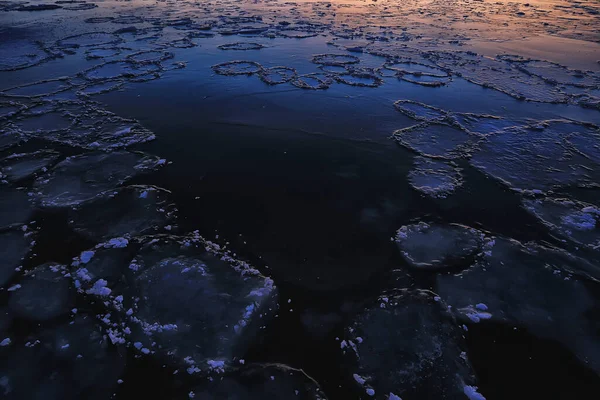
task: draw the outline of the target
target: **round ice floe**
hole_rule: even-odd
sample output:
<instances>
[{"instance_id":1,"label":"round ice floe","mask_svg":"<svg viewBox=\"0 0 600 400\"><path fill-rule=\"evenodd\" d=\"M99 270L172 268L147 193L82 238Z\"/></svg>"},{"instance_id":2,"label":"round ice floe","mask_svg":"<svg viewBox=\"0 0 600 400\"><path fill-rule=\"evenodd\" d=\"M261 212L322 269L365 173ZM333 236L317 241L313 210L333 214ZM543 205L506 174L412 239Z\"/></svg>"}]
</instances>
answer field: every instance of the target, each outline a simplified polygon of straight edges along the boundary
<instances>
[{"instance_id":1,"label":"round ice floe","mask_svg":"<svg viewBox=\"0 0 600 400\"><path fill-rule=\"evenodd\" d=\"M122 279L126 272L134 255L135 247L127 238L121 237L117 237L100 244L94 248L81 252L79 256L75 257L71 265L72 269L71 277L74 282L76 288L81 292L86 292L93 288L98 280L102 280L107 283L103 287L114 289ZM113 290L106 294L114 294Z\"/></svg>"},{"instance_id":2,"label":"round ice floe","mask_svg":"<svg viewBox=\"0 0 600 400\"><path fill-rule=\"evenodd\" d=\"M155 63L138 63L131 61L124 61L117 60L113 61L109 61L99 65L89 68L81 74L87 79L92 81L127 78L135 78L147 74L160 72L162 69L160 65Z\"/></svg>"},{"instance_id":3,"label":"round ice floe","mask_svg":"<svg viewBox=\"0 0 600 400\"><path fill-rule=\"evenodd\" d=\"M295 69L290 67L278 66L279 67L274 67L262 69L259 73L260 78L266 83L272 85L276 85L285 83L289 82L295 78L297 74Z\"/></svg>"},{"instance_id":4,"label":"round ice floe","mask_svg":"<svg viewBox=\"0 0 600 400\"><path fill-rule=\"evenodd\" d=\"M112 153L94 153L77 156L69 157L52 168L47 175L37 178L33 186L34 198L42 207L64 207L73 206L89 200L101 193L119 186L136 175L153 170L164 163L156 157L144 154L120 151Z\"/></svg>"},{"instance_id":5,"label":"round ice floe","mask_svg":"<svg viewBox=\"0 0 600 400\"><path fill-rule=\"evenodd\" d=\"M328 89L333 82L331 78L325 74L312 73L310 74L300 75L295 77L291 82L294 86L304 89L321 90Z\"/></svg>"},{"instance_id":6,"label":"round ice floe","mask_svg":"<svg viewBox=\"0 0 600 400\"><path fill-rule=\"evenodd\" d=\"M67 272L66 266L50 263L42 265L27 273L25 277L20 283L21 287L11 293L9 300L9 306L14 315L20 318L37 321L45 321L55 318L68 312L70 308L71 292L71 280L64 276Z\"/></svg>"},{"instance_id":7,"label":"round ice floe","mask_svg":"<svg viewBox=\"0 0 600 400\"><path fill-rule=\"evenodd\" d=\"M175 218L176 209L170 201L170 191L152 186L129 186L99 194L94 200L72 209L69 213L69 224L76 231L91 239L96 240L108 239L118 237L128 237L151 233L171 225Z\"/></svg>"},{"instance_id":8,"label":"round ice floe","mask_svg":"<svg viewBox=\"0 0 600 400\"><path fill-rule=\"evenodd\" d=\"M27 222L33 213L33 209L28 195L25 191L6 186L0 186L0 228L17 224L21 225Z\"/></svg>"},{"instance_id":9,"label":"round ice floe","mask_svg":"<svg viewBox=\"0 0 600 400\"><path fill-rule=\"evenodd\" d=\"M134 341L139 342L141 352L145 348L171 359L175 364L186 367L188 373L219 371L230 365L234 357L243 355L249 344L276 309L277 291L271 280L262 276L258 271L222 252L214 245L198 237L173 237L160 236L147 238L138 254L129 267L129 278L132 288L130 293L126 293L123 309L129 310ZM138 299L138 303L130 304L130 299Z\"/></svg>"},{"instance_id":10,"label":"round ice floe","mask_svg":"<svg viewBox=\"0 0 600 400\"><path fill-rule=\"evenodd\" d=\"M310 377L303 371L280 364L254 364L242 368L221 378L212 380L192 389L190 398L195 397L202 399L210 399L217 398L221 399L260 400L290 399L313 400L326 400L326 397L315 380Z\"/></svg>"},{"instance_id":11,"label":"round ice floe","mask_svg":"<svg viewBox=\"0 0 600 400\"><path fill-rule=\"evenodd\" d=\"M113 17L108 16L106 17L93 17L85 19L84 22L93 24L98 23L106 23L111 21L115 18Z\"/></svg>"},{"instance_id":12,"label":"round ice floe","mask_svg":"<svg viewBox=\"0 0 600 400\"><path fill-rule=\"evenodd\" d=\"M448 268L463 264L470 265L476 257L490 250L492 242L480 231L465 226L453 224L449 225L437 225L420 222L417 224L402 226L397 232L395 239L401 253L410 267L420 269L433 269Z\"/></svg>"},{"instance_id":13,"label":"round ice floe","mask_svg":"<svg viewBox=\"0 0 600 400\"><path fill-rule=\"evenodd\" d=\"M312 61L313 63L323 65L339 66L359 63L360 59L356 56L344 54L321 54L313 56Z\"/></svg>"},{"instance_id":14,"label":"round ice floe","mask_svg":"<svg viewBox=\"0 0 600 400\"><path fill-rule=\"evenodd\" d=\"M235 43L231 43L220 45L218 47L219 49L224 50L259 50L265 47L265 46L257 43L245 42L237 42Z\"/></svg>"},{"instance_id":15,"label":"round ice floe","mask_svg":"<svg viewBox=\"0 0 600 400\"><path fill-rule=\"evenodd\" d=\"M143 18L138 16L132 15L119 15L112 19L111 22L116 24L120 24L131 25L144 22Z\"/></svg>"},{"instance_id":16,"label":"round ice floe","mask_svg":"<svg viewBox=\"0 0 600 400\"><path fill-rule=\"evenodd\" d=\"M460 169L451 163L442 161L426 159L422 157L415 157L415 168L409 172L408 177L409 184L417 190L429 196L436 198L445 198L462 185L463 181Z\"/></svg>"},{"instance_id":17,"label":"round ice floe","mask_svg":"<svg viewBox=\"0 0 600 400\"><path fill-rule=\"evenodd\" d=\"M340 74L334 75L336 81L340 83L346 84L351 86L368 87L376 87L380 86L384 81L374 73L368 72L355 71L351 71L347 74Z\"/></svg>"},{"instance_id":18,"label":"round ice floe","mask_svg":"<svg viewBox=\"0 0 600 400\"><path fill-rule=\"evenodd\" d=\"M104 45L115 44L122 42L122 39L116 34L104 32L94 32L92 33L85 33L71 36L61 39L56 42L56 45L60 47L70 48L87 47Z\"/></svg>"},{"instance_id":19,"label":"round ice floe","mask_svg":"<svg viewBox=\"0 0 600 400\"><path fill-rule=\"evenodd\" d=\"M258 63L251 61L231 61L212 66L212 69L217 73L223 75L250 75L258 73L262 70L262 66Z\"/></svg>"},{"instance_id":20,"label":"round ice floe","mask_svg":"<svg viewBox=\"0 0 600 400\"><path fill-rule=\"evenodd\" d=\"M433 158L452 159L463 157L468 157L473 146L480 138L456 127L440 123L424 123L414 126L398 130L394 132L394 137L398 143L422 156Z\"/></svg>"},{"instance_id":21,"label":"round ice floe","mask_svg":"<svg viewBox=\"0 0 600 400\"><path fill-rule=\"evenodd\" d=\"M383 294L363 311L345 331L344 337L340 344L341 350L347 357L347 363L344 368L348 376L347 381L352 382L361 398L368 398L372 396L383 399L392 398L390 394L402 398L462 398L465 382L469 383L473 381L471 368L466 358L461 356L463 350L462 331L445 305L431 292L421 291L397 290Z\"/></svg>"},{"instance_id":22,"label":"round ice floe","mask_svg":"<svg viewBox=\"0 0 600 400\"><path fill-rule=\"evenodd\" d=\"M60 153L52 150L43 150L31 153L15 154L0 160L0 181L5 180L11 182L15 182L29 178L41 172L45 172L60 156Z\"/></svg>"},{"instance_id":23,"label":"round ice floe","mask_svg":"<svg viewBox=\"0 0 600 400\"><path fill-rule=\"evenodd\" d=\"M600 208L589 204L574 201L566 199L543 198L534 200L526 199L522 201L525 209L536 217L554 233L558 236L589 247L593 249L600 249Z\"/></svg>"},{"instance_id":24,"label":"round ice floe","mask_svg":"<svg viewBox=\"0 0 600 400\"><path fill-rule=\"evenodd\" d=\"M459 274L441 274L437 276L437 290L442 299L451 305L465 323L475 323L486 319L518 325L524 327L531 333L542 338L557 340L567 347L579 358L596 372L600 372L600 344L597 331L594 326L592 309L597 305L585 282L567 272L570 270L582 275L594 274L599 278L598 267L588 263L563 251L531 244L524 246L513 240L496 237L493 249L468 269ZM477 304L485 304L484 310Z\"/></svg>"},{"instance_id":25,"label":"round ice floe","mask_svg":"<svg viewBox=\"0 0 600 400\"><path fill-rule=\"evenodd\" d=\"M32 242L23 231L14 229L16 230L0 231L0 286L5 286L16 273L16 269L21 266L23 260L30 250Z\"/></svg>"},{"instance_id":26,"label":"round ice floe","mask_svg":"<svg viewBox=\"0 0 600 400\"><path fill-rule=\"evenodd\" d=\"M421 103L409 100L399 100L394 103L395 108L402 113L415 120L424 122L429 121L443 120L448 118L450 114L449 112L438 108Z\"/></svg>"}]
</instances>

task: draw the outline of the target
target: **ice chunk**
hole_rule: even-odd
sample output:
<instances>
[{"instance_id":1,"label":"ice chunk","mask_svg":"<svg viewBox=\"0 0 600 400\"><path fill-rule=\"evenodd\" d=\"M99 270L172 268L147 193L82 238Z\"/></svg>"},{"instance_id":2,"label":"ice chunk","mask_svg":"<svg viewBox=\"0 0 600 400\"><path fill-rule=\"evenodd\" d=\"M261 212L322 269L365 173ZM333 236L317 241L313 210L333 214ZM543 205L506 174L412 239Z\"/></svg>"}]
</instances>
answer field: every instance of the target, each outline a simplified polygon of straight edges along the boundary
<instances>
[{"instance_id":1,"label":"ice chunk","mask_svg":"<svg viewBox=\"0 0 600 400\"><path fill-rule=\"evenodd\" d=\"M218 47L219 49L224 50L259 50L265 47L265 46L257 43L247 42L234 42L236 43L231 43L220 45Z\"/></svg>"},{"instance_id":2,"label":"ice chunk","mask_svg":"<svg viewBox=\"0 0 600 400\"><path fill-rule=\"evenodd\" d=\"M304 89L319 90L323 90L328 88L334 81L326 74L315 73L306 74L297 76L291 81L294 86Z\"/></svg>"},{"instance_id":3,"label":"ice chunk","mask_svg":"<svg viewBox=\"0 0 600 400\"><path fill-rule=\"evenodd\" d=\"M383 294L388 300L385 307L381 308L382 298L377 299L363 311L345 331L346 340L355 342L358 337L364 338L364 344L357 345L357 351L342 350L346 356L348 365L344 368L352 371L353 379L358 385L357 393L393 393L397 397L424 398L461 398L464 382L473 380L470 364L461 355L463 347L461 330L444 303L434 300L434 294L426 291L396 290Z\"/></svg>"},{"instance_id":4,"label":"ice chunk","mask_svg":"<svg viewBox=\"0 0 600 400\"><path fill-rule=\"evenodd\" d=\"M445 198L461 186L463 182L462 175L459 168L453 163L428 159L423 157L415 157L415 168L409 172L408 179L411 186L417 190L429 196L436 198Z\"/></svg>"},{"instance_id":5,"label":"ice chunk","mask_svg":"<svg viewBox=\"0 0 600 400\"><path fill-rule=\"evenodd\" d=\"M595 182L600 175L600 159L596 162L578 154L570 148L568 138L586 137L591 134L589 129L583 125L567 121L545 121L539 124L505 129L488 137L480 143L480 149L474 153L471 159L472 165L489 175L498 179L516 190L528 190L532 189L549 190L556 187Z\"/></svg>"},{"instance_id":6,"label":"ice chunk","mask_svg":"<svg viewBox=\"0 0 600 400\"><path fill-rule=\"evenodd\" d=\"M476 262L468 269L457 275L437 275L437 286L439 294L458 314L465 322L470 322L472 315L482 313L473 309L472 304L485 303L491 312L489 317L493 321L510 323L524 327L535 336L559 341L590 367L596 371L600 371L600 344L589 313L595 303L584 282L570 275L570 270L584 275L594 267L589 267L588 271L580 270L585 262L562 251L531 244L524 246L513 240L502 238L496 238L493 252Z\"/></svg>"},{"instance_id":7,"label":"ice chunk","mask_svg":"<svg viewBox=\"0 0 600 400\"><path fill-rule=\"evenodd\" d=\"M27 273L25 278L21 283L21 288L17 291L11 292L9 300L9 305L12 312L18 317L35 321L46 321L67 313L72 308L70 303L71 299L71 289L70 280L60 273L60 268L64 271L66 267L56 264L44 264Z\"/></svg>"},{"instance_id":8,"label":"ice chunk","mask_svg":"<svg viewBox=\"0 0 600 400\"><path fill-rule=\"evenodd\" d=\"M163 228L174 221L176 209L170 201L170 192L164 189L150 186L130 186L99 194L94 200L76 207L69 212L69 223L74 230L94 240L105 240L113 238L126 236L130 237L149 233Z\"/></svg>"},{"instance_id":9,"label":"ice chunk","mask_svg":"<svg viewBox=\"0 0 600 400\"><path fill-rule=\"evenodd\" d=\"M37 151L37 152L21 154L14 154L5 158L0 161L0 179L6 180L10 182L14 182L29 178L40 172L44 171L54 163L59 158L60 154L57 152L50 150Z\"/></svg>"},{"instance_id":10,"label":"ice chunk","mask_svg":"<svg viewBox=\"0 0 600 400\"><path fill-rule=\"evenodd\" d=\"M546 198L533 200L527 199L523 200L523 204L526 210L535 216L557 236L567 239L594 249L600 249L600 208L587 204L566 199Z\"/></svg>"},{"instance_id":11,"label":"ice chunk","mask_svg":"<svg viewBox=\"0 0 600 400\"><path fill-rule=\"evenodd\" d=\"M436 158L454 159L461 157L467 157L474 145L480 138L465 131L449 125L438 123L423 123L414 126L398 130L394 132L394 137L398 143L422 156Z\"/></svg>"},{"instance_id":12,"label":"ice chunk","mask_svg":"<svg viewBox=\"0 0 600 400\"><path fill-rule=\"evenodd\" d=\"M215 65L211 68L217 73L223 75L250 75L258 73L262 70L262 66L259 63L251 61L231 61Z\"/></svg>"},{"instance_id":13,"label":"ice chunk","mask_svg":"<svg viewBox=\"0 0 600 400\"><path fill-rule=\"evenodd\" d=\"M336 66L354 64L359 63L360 59L356 56L345 54L321 54L313 56L312 61L313 63L323 65L327 65Z\"/></svg>"},{"instance_id":14,"label":"ice chunk","mask_svg":"<svg viewBox=\"0 0 600 400\"><path fill-rule=\"evenodd\" d=\"M270 85L276 85L289 82L295 78L297 74L296 70L293 68L281 66L277 66L279 67L263 68L259 73L260 78L266 83Z\"/></svg>"},{"instance_id":15,"label":"ice chunk","mask_svg":"<svg viewBox=\"0 0 600 400\"><path fill-rule=\"evenodd\" d=\"M60 39L56 43L57 46L65 48L69 48L88 47L115 44L124 41L117 35L112 33L100 32L94 32L90 33L86 33L74 35Z\"/></svg>"},{"instance_id":16,"label":"ice chunk","mask_svg":"<svg viewBox=\"0 0 600 400\"><path fill-rule=\"evenodd\" d=\"M242 355L245 348L276 309L277 290L270 279L264 277L254 269L225 253L213 254L215 247L198 237L159 237L148 237L132 263L137 266L136 271L130 271L132 290L123 297L140 299L131 318L139 326L134 332L138 341L149 347L148 343L156 342L163 356L170 356L176 364L186 364L184 359L192 360L194 364L201 367L212 361L217 362L221 369L233 362L234 358Z\"/></svg>"},{"instance_id":17,"label":"ice chunk","mask_svg":"<svg viewBox=\"0 0 600 400\"><path fill-rule=\"evenodd\" d=\"M101 193L119 186L136 175L156 169L159 158L145 154L120 151L111 153L90 153L78 156L69 157L55 166L46 176L39 177L34 183L33 190L35 199L44 207L64 207L76 205L89 200Z\"/></svg>"},{"instance_id":18,"label":"ice chunk","mask_svg":"<svg viewBox=\"0 0 600 400\"><path fill-rule=\"evenodd\" d=\"M475 258L482 255L490 242L481 231L458 224L446 225L437 225L420 222L417 224L402 226L397 232L395 240L404 258L412 268L423 269L449 268L457 266L469 266Z\"/></svg>"}]
</instances>

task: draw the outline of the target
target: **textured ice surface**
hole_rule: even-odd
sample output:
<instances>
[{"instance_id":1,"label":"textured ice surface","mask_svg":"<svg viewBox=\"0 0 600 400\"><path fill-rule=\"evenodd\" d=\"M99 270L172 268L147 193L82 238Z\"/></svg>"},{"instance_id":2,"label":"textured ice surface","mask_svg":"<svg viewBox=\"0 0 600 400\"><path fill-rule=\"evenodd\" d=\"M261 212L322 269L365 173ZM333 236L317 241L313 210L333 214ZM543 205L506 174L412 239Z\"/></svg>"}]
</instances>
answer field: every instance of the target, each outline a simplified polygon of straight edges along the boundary
<instances>
[{"instance_id":1,"label":"textured ice surface","mask_svg":"<svg viewBox=\"0 0 600 400\"><path fill-rule=\"evenodd\" d=\"M319 90L327 89L332 84L333 80L329 76L325 74L315 73L306 74L297 76L292 80L292 84L297 87L304 89Z\"/></svg>"},{"instance_id":2,"label":"textured ice surface","mask_svg":"<svg viewBox=\"0 0 600 400\"><path fill-rule=\"evenodd\" d=\"M555 234L561 238L570 240L594 249L600 249L600 209L595 206L566 199L543 198L535 200L525 199L523 202L525 209L535 216Z\"/></svg>"},{"instance_id":3,"label":"textured ice surface","mask_svg":"<svg viewBox=\"0 0 600 400\"><path fill-rule=\"evenodd\" d=\"M479 303L484 303L492 320L508 322L524 327L537 336L559 341L596 372L600 370L600 343L591 311L597 304L584 283L566 271L570 269L577 272L585 262L562 252L533 245L524 246L513 240L497 237L492 251L468 269L457 275L437 275L437 290L442 299L463 315L465 321L471 322L470 314L474 311L473 306Z\"/></svg>"},{"instance_id":4,"label":"textured ice surface","mask_svg":"<svg viewBox=\"0 0 600 400\"><path fill-rule=\"evenodd\" d=\"M36 152L30 153L14 154L5 158L0 161L0 180L5 180L10 182L14 182L29 178L41 172L45 172L49 166L53 164L59 157L61 153L51 150L42 150Z\"/></svg>"},{"instance_id":5,"label":"textured ice surface","mask_svg":"<svg viewBox=\"0 0 600 400\"><path fill-rule=\"evenodd\" d=\"M463 349L461 330L443 302L436 301L433 293L426 291L398 290L383 294L362 312L346 330L344 339L341 343L342 352L346 354L349 360L344 369L348 370L361 398L368 398L369 392L373 390L377 399L385 399L390 392L400 397L421 398L460 399L463 392L463 384L472 380L470 365L466 359L460 356Z\"/></svg>"},{"instance_id":6,"label":"textured ice surface","mask_svg":"<svg viewBox=\"0 0 600 400\"><path fill-rule=\"evenodd\" d=\"M70 48L87 47L105 45L120 43L122 40L119 36L113 33L103 32L93 32L91 33L85 33L66 37L57 41L56 45L60 47Z\"/></svg>"},{"instance_id":7,"label":"textured ice surface","mask_svg":"<svg viewBox=\"0 0 600 400\"><path fill-rule=\"evenodd\" d=\"M429 196L436 198L444 198L453 193L456 189L462 185L463 181L460 169L451 163L436 160L432 160L422 157L415 157L414 169L409 172L408 176L409 184L417 190Z\"/></svg>"},{"instance_id":8,"label":"textured ice surface","mask_svg":"<svg viewBox=\"0 0 600 400\"><path fill-rule=\"evenodd\" d=\"M22 261L30 250L31 244L31 240L25 236L21 230L10 230L0 232L0 286L5 286L16 273L16 268L22 266Z\"/></svg>"},{"instance_id":9,"label":"textured ice surface","mask_svg":"<svg viewBox=\"0 0 600 400\"><path fill-rule=\"evenodd\" d=\"M582 146L582 150L590 152L592 158L573 150L573 141L589 141L598 134L597 128L562 120L553 120L516 128L506 129L488 137L480 143L480 149L473 154L470 162L480 170L502 181L513 188L523 190L548 190L555 187L596 182L600 172L599 160L594 160L595 147Z\"/></svg>"},{"instance_id":10,"label":"textured ice surface","mask_svg":"<svg viewBox=\"0 0 600 400\"><path fill-rule=\"evenodd\" d=\"M429 122L427 121L443 120L449 118L449 113L446 111L429 105L409 100L399 100L393 103L397 110L410 117L418 121Z\"/></svg>"},{"instance_id":11,"label":"textured ice surface","mask_svg":"<svg viewBox=\"0 0 600 400\"><path fill-rule=\"evenodd\" d=\"M439 123L424 123L410 127L398 130L394 132L394 136L398 143L422 156L436 158L453 159L467 156L475 142L479 139L479 137L452 126Z\"/></svg>"},{"instance_id":12,"label":"textured ice surface","mask_svg":"<svg viewBox=\"0 0 600 400\"><path fill-rule=\"evenodd\" d=\"M36 179L33 186L34 198L42 207L66 207L76 205L91 199L101 193L119 186L136 175L153 170L159 166L160 160L156 157L140 153L126 152L122 151L111 153L92 153L69 157L55 166L47 174Z\"/></svg>"},{"instance_id":13,"label":"textured ice surface","mask_svg":"<svg viewBox=\"0 0 600 400\"><path fill-rule=\"evenodd\" d=\"M296 77L297 74L295 69L289 67L279 66L278 67L264 68L259 73L260 78L266 83L272 85L276 85L285 83L289 82Z\"/></svg>"},{"instance_id":14,"label":"textured ice surface","mask_svg":"<svg viewBox=\"0 0 600 400\"><path fill-rule=\"evenodd\" d=\"M250 61L231 61L215 65L212 67L215 72L222 75L251 75L259 72L262 70L262 66L256 62Z\"/></svg>"},{"instance_id":15,"label":"textured ice surface","mask_svg":"<svg viewBox=\"0 0 600 400\"><path fill-rule=\"evenodd\" d=\"M127 236L134 236L151 233L173 223L175 215L175 207L170 201L170 192L160 188L149 186L131 186L114 190L110 190L99 195L92 201L76 207L69 212L69 224L76 231L93 240L99 240Z\"/></svg>"},{"instance_id":16,"label":"textured ice surface","mask_svg":"<svg viewBox=\"0 0 600 400\"><path fill-rule=\"evenodd\" d=\"M481 256L483 252L488 250L489 241L481 231L461 225L444 225L428 224L423 221L417 224L402 226L397 232L395 239L401 253L410 267L420 269L434 269L447 268L459 265L469 265L476 257Z\"/></svg>"},{"instance_id":17,"label":"textured ice surface","mask_svg":"<svg viewBox=\"0 0 600 400\"><path fill-rule=\"evenodd\" d=\"M257 43L247 42L234 42L236 43L231 43L220 45L218 47L219 49L224 50L259 50L265 47L265 46Z\"/></svg>"},{"instance_id":18,"label":"textured ice surface","mask_svg":"<svg viewBox=\"0 0 600 400\"><path fill-rule=\"evenodd\" d=\"M67 272L66 266L50 263L39 266L26 273L25 277L20 283L21 287L17 290L11 293L9 300L9 306L14 315L20 318L36 321L45 321L55 318L68 312L70 308L71 292L71 280L64 276Z\"/></svg>"},{"instance_id":19,"label":"textured ice surface","mask_svg":"<svg viewBox=\"0 0 600 400\"><path fill-rule=\"evenodd\" d=\"M326 396L315 381L301 370L296 369L280 364L256 364L245 367L234 373L229 374L222 378L216 379L211 383L208 382L193 389L194 398L205 400L229 399L244 400L270 400L289 399L312 400L326 400Z\"/></svg>"},{"instance_id":20,"label":"textured ice surface","mask_svg":"<svg viewBox=\"0 0 600 400\"><path fill-rule=\"evenodd\" d=\"M241 356L260 328L276 310L277 291L270 279L264 277L255 269L222 253L216 254L209 250L196 238L158 237L149 237L129 267L132 293L127 293L125 299L140 299L134 305L125 305L125 309L132 307L134 311L131 317L134 340L142 343L144 347L158 352L164 357L171 358L176 364L185 365L189 373L210 371L207 365L208 360L223 361L227 367L234 358ZM152 347L153 341L158 347Z\"/></svg>"},{"instance_id":21,"label":"textured ice surface","mask_svg":"<svg viewBox=\"0 0 600 400\"><path fill-rule=\"evenodd\" d=\"M41 43L22 39L20 40L3 40L0 43L0 71L7 71L23 69L39 64L50 59L53 55Z\"/></svg>"},{"instance_id":22,"label":"textured ice surface","mask_svg":"<svg viewBox=\"0 0 600 400\"><path fill-rule=\"evenodd\" d=\"M312 61L313 63L322 65L339 66L359 63L359 58L355 56L346 54L321 54L313 56Z\"/></svg>"}]
</instances>

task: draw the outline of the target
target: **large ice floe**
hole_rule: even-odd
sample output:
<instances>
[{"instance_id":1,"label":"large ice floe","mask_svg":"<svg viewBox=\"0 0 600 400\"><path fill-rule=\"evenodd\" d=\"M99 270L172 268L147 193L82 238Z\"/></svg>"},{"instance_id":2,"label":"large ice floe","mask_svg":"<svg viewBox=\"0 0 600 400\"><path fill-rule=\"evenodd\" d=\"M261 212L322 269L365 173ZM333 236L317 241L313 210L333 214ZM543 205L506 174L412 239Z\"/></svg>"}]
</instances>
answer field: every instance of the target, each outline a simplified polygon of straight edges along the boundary
<instances>
[{"instance_id":1,"label":"large ice floe","mask_svg":"<svg viewBox=\"0 0 600 400\"><path fill-rule=\"evenodd\" d=\"M466 399L465 392L471 388L476 390L470 364L464 353L462 330L447 307L434 293L428 291L403 289L385 292L365 308L345 331L345 335L340 343L341 350L347 357L346 370L359 398L391 399L409 398Z\"/></svg>"},{"instance_id":2,"label":"large ice floe","mask_svg":"<svg viewBox=\"0 0 600 400\"><path fill-rule=\"evenodd\" d=\"M69 157L52 168L47 174L36 179L33 186L34 200L43 207L70 207L90 200L108 190L115 189L138 174L154 170L164 163L157 157L141 153L120 151L111 153L90 153Z\"/></svg>"},{"instance_id":3,"label":"large ice floe","mask_svg":"<svg viewBox=\"0 0 600 400\"><path fill-rule=\"evenodd\" d=\"M235 259L217 245L207 241L196 235L181 237L160 235L143 237L134 243L122 238L117 238L83 253L75 260L73 276L80 291L105 302L109 307L107 321L114 343L127 343L142 354L153 354L185 370L190 375L226 371L236 359L241 357L277 310L277 290L272 281L244 262ZM128 248L138 248L133 259L128 263Z\"/></svg>"}]
</instances>

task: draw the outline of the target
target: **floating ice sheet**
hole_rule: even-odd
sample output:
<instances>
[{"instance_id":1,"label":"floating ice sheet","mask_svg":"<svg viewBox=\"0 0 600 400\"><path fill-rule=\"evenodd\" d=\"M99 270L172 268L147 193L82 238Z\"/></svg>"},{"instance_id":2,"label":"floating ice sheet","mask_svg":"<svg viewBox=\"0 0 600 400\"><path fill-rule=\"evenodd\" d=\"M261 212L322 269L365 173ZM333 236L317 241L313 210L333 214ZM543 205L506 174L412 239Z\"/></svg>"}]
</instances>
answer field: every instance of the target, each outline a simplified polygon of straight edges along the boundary
<instances>
[{"instance_id":1,"label":"floating ice sheet","mask_svg":"<svg viewBox=\"0 0 600 400\"><path fill-rule=\"evenodd\" d=\"M138 174L151 171L161 165L160 160L156 157L144 154L120 151L112 153L93 153L70 157L61 162L49 171L47 175L40 177L34 182L33 190L35 199L42 207L67 207L77 205L93 198L103 192L116 188Z\"/></svg>"},{"instance_id":2,"label":"floating ice sheet","mask_svg":"<svg viewBox=\"0 0 600 400\"><path fill-rule=\"evenodd\" d=\"M348 359L348 364L343 367L350 375L349 379L357 388L357 394L362 398L372 397L384 399L391 393L398 397L421 398L429 397L442 398L462 398L464 385L473 381L471 368L465 357L461 357L464 347L461 330L443 302L437 301L433 293L425 291L397 290L382 294L377 300L368 306L364 310L345 331L344 339L339 346Z\"/></svg>"},{"instance_id":3,"label":"floating ice sheet","mask_svg":"<svg viewBox=\"0 0 600 400\"><path fill-rule=\"evenodd\" d=\"M529 332L540 337L559 341L595 371L600 371L600 346L590 311L596 303L584 282L572 276L567 270L579 270L585 262L558 250L554 250L531 244L524 246L513 240L502 238L495 238L495 244L491 252L468 269L457 275L437 275L437 290L442 299L463 315L466 322L473 322L474 306L480 303L485 304L492 320L515 324L527 328Z\"/></svg>"},{"instance_id":4,"label":"floating ice sheet","mask_svg":"<svg viewBox=\"0 0 600 400\"><path fill-rule=\"evenodd\" d=\"M164 189L150 186L130 186L113 190L100 194L93 200L75 208L69 212L69 223L74 230L93 240L99 240L120 237L128 237L146 234L159 230L173 223L176 209L170 201L170 192Z\"/></svg>"}]
</instances>

